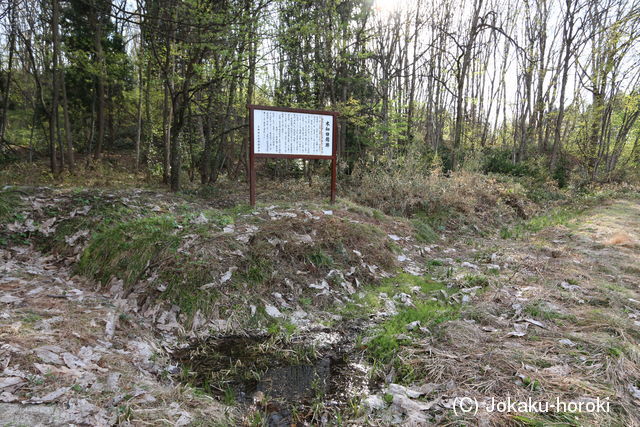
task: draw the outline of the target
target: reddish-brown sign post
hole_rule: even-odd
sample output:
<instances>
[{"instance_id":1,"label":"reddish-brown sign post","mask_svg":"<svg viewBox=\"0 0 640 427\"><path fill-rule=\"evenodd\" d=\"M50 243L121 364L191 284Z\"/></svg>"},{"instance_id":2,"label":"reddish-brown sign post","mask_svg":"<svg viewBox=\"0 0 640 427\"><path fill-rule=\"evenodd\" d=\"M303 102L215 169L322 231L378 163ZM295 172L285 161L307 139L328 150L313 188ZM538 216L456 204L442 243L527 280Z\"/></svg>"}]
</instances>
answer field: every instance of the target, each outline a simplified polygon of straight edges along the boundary
<instances>
[{"instance_id":1,"label":"reddish-brown sign post","mask_svg":"<svg viewBox=\"0 0 640 427\"><path fill-rule=\"evenodd\" d=\"M338 113L334 112L291 108L248 105L250 118L249 174L250 196L250 205L255 207L256 195L256 181L255 158L322 159L331 160L331 180L330 193L331 203L335 203L337 166L336 162L337 130L337 119Z\"/></svg>"}]
</instances>

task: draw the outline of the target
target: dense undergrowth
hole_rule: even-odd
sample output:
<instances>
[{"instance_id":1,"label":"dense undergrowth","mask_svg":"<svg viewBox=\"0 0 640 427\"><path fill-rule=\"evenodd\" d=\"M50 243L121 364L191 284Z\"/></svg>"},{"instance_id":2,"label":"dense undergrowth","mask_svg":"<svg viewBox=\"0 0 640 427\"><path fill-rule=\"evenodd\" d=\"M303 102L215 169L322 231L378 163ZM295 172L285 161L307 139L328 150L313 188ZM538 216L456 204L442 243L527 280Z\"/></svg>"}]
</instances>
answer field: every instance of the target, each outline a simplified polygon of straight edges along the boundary
<instances>
[{"instance_id":1,"label":"dense undergrowth","mask_svg":"<svg viewBox=\"0 0 640 427\"><path fill-rule=\"evenodd\" d=\"M620 197L631 197L638 194L638 188L632 184L622 183L600 184L569 181L567 172L559 166L557 171L551 173L543 166L533 161L516 167L504 159L503 153L498 152L482 161L469 160L469 164L460 171L443 174L441 164L426 160L418 154L411 154L384 162L375 168L361 168L350 177L346 186L349 196L354 202L380 211L389 215L410 218L418 240L428 243L437 241L439 233L446 230L485 232L492 233L497 229L505 237L517 237L529 232L534 232L550 225L565 223L583 210L611 198Z\"/></svg>"}]
</instances>

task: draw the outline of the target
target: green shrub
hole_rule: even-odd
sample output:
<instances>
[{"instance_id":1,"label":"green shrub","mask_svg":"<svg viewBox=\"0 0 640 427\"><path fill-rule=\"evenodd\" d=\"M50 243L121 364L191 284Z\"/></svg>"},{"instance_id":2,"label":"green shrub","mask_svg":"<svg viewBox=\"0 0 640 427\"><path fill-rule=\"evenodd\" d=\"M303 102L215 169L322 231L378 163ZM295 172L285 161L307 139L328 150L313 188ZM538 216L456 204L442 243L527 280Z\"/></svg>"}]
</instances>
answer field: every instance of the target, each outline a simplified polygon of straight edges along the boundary
<instances>
[{"instance_id":1,"label":"green shrub","mask_svg":"<svg viewBox=\"0 0 640 427\"><path fill-rule=\"evenodd\" d=\"M492 150L488 153L487 153L483 167L483 171L486 173L496 173L521 177L524 176L537 176L537 171L531 165L525 162L515 163L512 159L512 154L511 150L503 149L498 149L496 150Z\"/></svg>"},{"instance_id":2,"label":"green shrub","mask_svg":"<svg viewBox=\"0 0 640 427\"><path fill-rule=\"evenodd\" d=\"M554 171L553 172L552 177L556 182L559 188L564 188L567 186L569 178L569 167L568 163L565 158L560 158L560 159Z\"/></svg>"}]
</instances>

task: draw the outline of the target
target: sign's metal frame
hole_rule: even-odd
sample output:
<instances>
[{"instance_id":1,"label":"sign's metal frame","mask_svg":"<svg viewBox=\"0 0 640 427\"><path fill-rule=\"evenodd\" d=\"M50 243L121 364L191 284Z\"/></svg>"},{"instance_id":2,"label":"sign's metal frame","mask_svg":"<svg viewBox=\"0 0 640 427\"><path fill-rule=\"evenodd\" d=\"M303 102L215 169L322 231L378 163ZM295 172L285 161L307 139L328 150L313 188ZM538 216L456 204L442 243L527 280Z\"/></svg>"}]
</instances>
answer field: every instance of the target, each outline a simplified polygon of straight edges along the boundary
<instances>
[{"instance_id":1,"label":"sign's metal frame","mask_svg":"<svg viewBox=\"0 0 640 427\"><path fill-rule=\"evenodd\" d=\"M318 159L331 160L331 176L330 197L331 203L335 203L336 192L337 158L338 120L337 120L339 113L328 111L293 108L264 106L248 104L249 114L250 136L249 159L249 175L250 197L250 205L255 207L256 197L256 181L255 158L277 158L300 159ZM332 116L333 120L332 151L331 155L274 154L264 153L255 153L254 144L254 110L265 110L285 112Z\"/></svg>"}]
</instances>

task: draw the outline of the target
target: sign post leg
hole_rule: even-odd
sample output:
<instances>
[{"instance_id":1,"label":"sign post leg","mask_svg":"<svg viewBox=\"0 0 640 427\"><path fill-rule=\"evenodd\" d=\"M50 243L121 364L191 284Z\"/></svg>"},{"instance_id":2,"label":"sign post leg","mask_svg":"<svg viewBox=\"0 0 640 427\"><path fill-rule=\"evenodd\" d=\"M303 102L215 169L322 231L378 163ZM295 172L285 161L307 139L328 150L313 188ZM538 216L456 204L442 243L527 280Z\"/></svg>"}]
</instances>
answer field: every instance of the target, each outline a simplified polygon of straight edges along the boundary
<instances>
[{"instance_id":1,"label":"sign post leg","mask_svg":"<svg viewBox=\"0 0 640 427\"><path fill-rule=\"evenodd\" d=\"M336 199L336 179L337 171L336 158L335 155L332 159L331 170L331 193L330 198L331 204L334 204Z\"/></svg>"},{"instance_id":2,"label":"sign post leg","mask_svg":"<svg viewBox=\"0 0 640 427\"><path fill-rule=\"evenodd\" d=\"M255 207L256 201L256 177L255 166L254 145L253 132L254 110L249 105L249 118L250 124L249 131L250 135L249 154L249 178L248 176L250 195L250 206Z\"/></svg>"},{"instance_id":3,"label":"sign post leg","mask_svg":"<svg viewBox=\"0 0 640 427\"><path fill-rule=\"evenodd\" d=\"M331 165L331 193L330 200L331 204L335 204L336 194L337 168L337 151L338 129L338 125L337 114L333 112L333 141Z\"/></svg>"},{"instance_id":4,"label":"sign post leg","mask_svg":"<svg viewBox=\"0 0 640 427\"><path fill-rule=\"evenodd\" d=\"M249 176L250 198L250 205L255 208L256 200L256 181L255 164L255 160L252 152L249 159Z\"/></svg>"}]
</instances>

